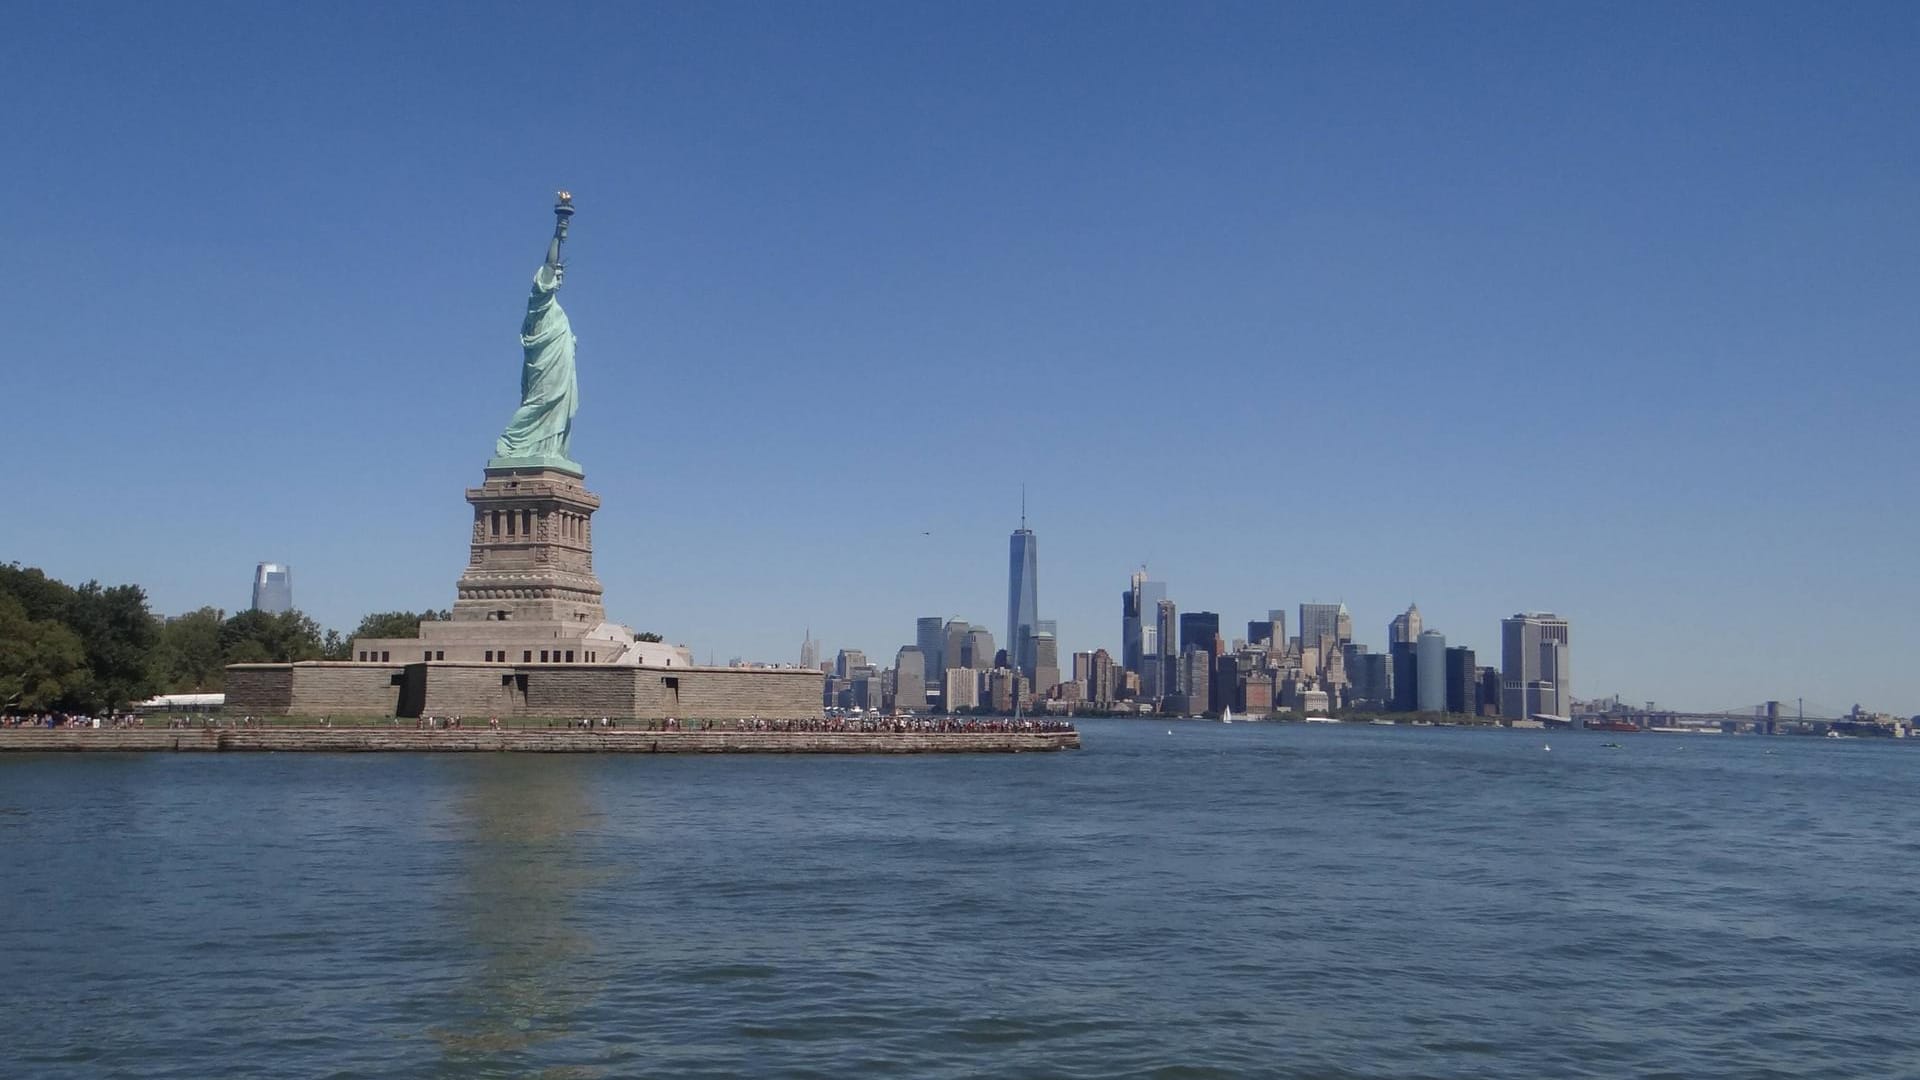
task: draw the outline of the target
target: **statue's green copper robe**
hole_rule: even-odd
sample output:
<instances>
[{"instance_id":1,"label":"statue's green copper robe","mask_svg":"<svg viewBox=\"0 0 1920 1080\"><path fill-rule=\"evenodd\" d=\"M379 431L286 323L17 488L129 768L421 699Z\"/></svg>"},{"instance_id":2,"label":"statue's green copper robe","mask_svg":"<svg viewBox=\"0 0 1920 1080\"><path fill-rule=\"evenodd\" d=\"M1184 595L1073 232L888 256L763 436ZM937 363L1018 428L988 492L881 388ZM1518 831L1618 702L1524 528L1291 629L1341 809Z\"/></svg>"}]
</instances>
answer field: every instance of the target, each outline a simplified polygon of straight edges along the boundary
<instances>
[{"instance_id":1,"label":"statue's green copper robe","mask_svg":"<svg viewBox=\"0 0 1920 1080\"><path fill-rule=\"evenodd\" d=\"M568 318L555 297L562 276L550 265L543 265L536 273L521 332L524 356L521 378L521 403L496 443L496 456L490 466L533 465L563 468L577 473L583 471L569 457L572 420L579 406L575 366L575 340Z\"/></svg>"}]
</instances>

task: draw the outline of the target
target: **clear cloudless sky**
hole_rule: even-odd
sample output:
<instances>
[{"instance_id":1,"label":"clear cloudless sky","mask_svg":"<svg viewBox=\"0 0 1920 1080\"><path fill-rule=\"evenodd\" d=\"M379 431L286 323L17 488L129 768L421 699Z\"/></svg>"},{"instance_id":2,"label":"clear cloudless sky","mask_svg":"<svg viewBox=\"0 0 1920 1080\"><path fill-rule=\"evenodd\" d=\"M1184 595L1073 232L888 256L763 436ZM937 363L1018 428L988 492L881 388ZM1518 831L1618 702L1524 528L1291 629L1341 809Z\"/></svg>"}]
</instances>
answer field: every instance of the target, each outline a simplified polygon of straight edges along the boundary
<instances>
[{"instance_id":1,"label":"clear cloudless sky","mask_svg":"<svg viewBox=\"0 0 1920 1080\"><path fill-rule=\"evenodd\" d=\"M518 320L561 185L578 199L564 300L580 339L575 455L600 495L596 561L613 617L692 645L699 657L794 660L803 633L889 661L920 615L963 616L1005 635L1007 544L1025 481L1039 546L1040 615L1059 620L1062 651L1119 646L1120 591L1143 561L1182 608L1219 611L1225 629L1301 600L1346 601L1367 643L1411 600L1434 626L1498 664L1500 617L1551 609L1573 620L1575 692L1717 709L1772 698L1920 712L1914 437L1920 355L1920 4L1840 4L307 4L10 4L0 8L0 259L8 266L10 326L0 343L8 485L0 554L70 581L140 582L160 612L245 607L255 561L291 563L299 607L343 630L371 610L449 606L465 555L471 486L518 399Z\"/></svg>"}]
</instances>

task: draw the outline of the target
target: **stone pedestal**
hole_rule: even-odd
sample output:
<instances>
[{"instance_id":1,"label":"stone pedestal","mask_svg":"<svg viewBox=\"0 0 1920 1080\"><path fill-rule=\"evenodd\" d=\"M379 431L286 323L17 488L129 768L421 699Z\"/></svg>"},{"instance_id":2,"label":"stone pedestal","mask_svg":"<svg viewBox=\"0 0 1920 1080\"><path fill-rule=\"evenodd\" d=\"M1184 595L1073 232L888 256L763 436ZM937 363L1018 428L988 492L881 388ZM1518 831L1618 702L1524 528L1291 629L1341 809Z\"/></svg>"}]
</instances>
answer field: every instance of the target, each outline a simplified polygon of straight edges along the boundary
<instances>
[{"instance_id":1,"label":"stone pedestal","mask_svg":"<svg viewBox=\"0 0 1920 1080\"><path fill-rule=\"evenodd\" d=\"M458 582L452 617L455 622L558 623L586 631L605 621L601 584L593 572L591 515L600 507L600 498L584 488L582 478L562 470L540 467L489 467L483 485L465 492L474 510L469 563Z\"/></svg>"}]
</instances>

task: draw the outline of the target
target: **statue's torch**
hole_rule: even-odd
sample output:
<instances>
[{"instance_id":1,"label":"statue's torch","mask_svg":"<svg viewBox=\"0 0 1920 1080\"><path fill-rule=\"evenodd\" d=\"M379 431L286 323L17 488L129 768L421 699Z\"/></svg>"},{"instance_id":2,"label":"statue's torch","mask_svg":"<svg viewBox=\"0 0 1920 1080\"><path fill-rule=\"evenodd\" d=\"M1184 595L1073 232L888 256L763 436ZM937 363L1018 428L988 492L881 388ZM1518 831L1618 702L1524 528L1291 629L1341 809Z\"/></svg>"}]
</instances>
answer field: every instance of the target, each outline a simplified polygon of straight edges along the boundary
<instances>
[{"instance_id":1,"label":"statue's torch","mask_svg":"<svg viewBox=\"0 0 1920 1080\"><path fill-rule=\"evenodd\" d=\"M565 190L561 190L556 193L557 198L553 209L556 219L556 226L546 259L548 265L557 267L561 265L561 247L567 235L570 219L574 212L571 193Z\"/></svg>"}]
</instances>

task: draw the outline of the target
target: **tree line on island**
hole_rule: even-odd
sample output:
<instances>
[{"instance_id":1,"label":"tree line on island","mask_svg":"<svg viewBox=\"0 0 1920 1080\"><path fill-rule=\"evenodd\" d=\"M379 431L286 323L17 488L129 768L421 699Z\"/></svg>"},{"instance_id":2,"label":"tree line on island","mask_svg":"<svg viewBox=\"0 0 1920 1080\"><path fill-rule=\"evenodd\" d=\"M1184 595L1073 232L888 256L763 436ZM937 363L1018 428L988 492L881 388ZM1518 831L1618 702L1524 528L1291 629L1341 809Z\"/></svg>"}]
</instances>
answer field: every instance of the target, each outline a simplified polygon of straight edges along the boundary
<instances>
[{"instance_id":1,"label":"tree line on island","mask_svg":"<svg viewBox=\"0 0 1920 1080\"><path fill-rule=\"evenodd\" d=\"M326 628L298 610L275 614L251 610L229 613L209 605L170 619L152 613L140 585L103 586L95 580L73 587L32 568L0 563L0 711L100 713L162 693L223 691L227 664L350 659L352 641L359 637L416 638L420 622L450 619L449 610L391 611L367 614L350 634ZM660 634L639 634L641 640L660 641Z\"/></svg>"}]
</instances>

